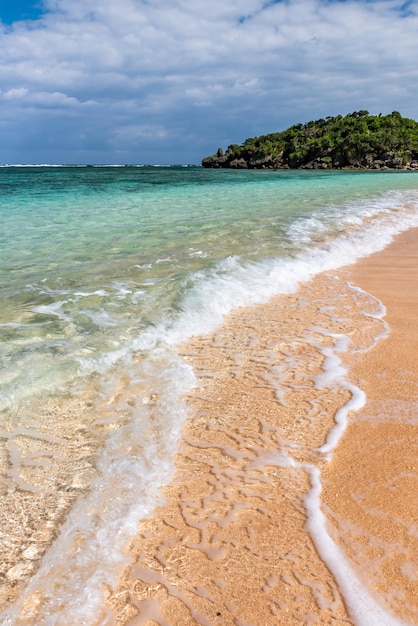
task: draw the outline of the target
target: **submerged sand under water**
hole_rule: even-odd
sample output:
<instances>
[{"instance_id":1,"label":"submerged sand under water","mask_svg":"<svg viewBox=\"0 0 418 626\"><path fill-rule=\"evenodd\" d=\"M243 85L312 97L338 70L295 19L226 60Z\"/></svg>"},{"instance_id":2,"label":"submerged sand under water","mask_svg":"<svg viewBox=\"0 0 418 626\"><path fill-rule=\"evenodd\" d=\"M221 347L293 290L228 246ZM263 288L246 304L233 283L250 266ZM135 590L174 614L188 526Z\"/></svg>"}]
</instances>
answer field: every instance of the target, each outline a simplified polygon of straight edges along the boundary
<instances>
[{"instance_id":1,"label":"submerged sand under water","mask_svg":"<svg viewBox=\"0 0 418 626\"><path fill-rule=\"evenodd\" d=\"M107 605L112 610L112 623L133 626L176 625L251 626L311 624L418 624L418 506L416 500L418 477L418 331L416 320L418 293L418 234L416 230L401 235L388 249L340 272L321 275L301 287L297 294L278 296L265 305L237 310L213 336L193 339L182 351L196 370L201 385L187 398L194 416L186 423L174 481L164 489L166 504L144 521L130 549L134 563L120 580L117 591L108 590ZM328 521L321 527L317 478L322 477L321 508ZM382 301L388 309L389 335L382 319ZM342 432L335 425L336 415L345 431L334 451L332 447Z\"/></svg>"},{"instance_id":2,"label":"submerged sand under water","mask_svg":"<svg viewBox=\"0 0 418 626\"><path fill-rule=\"evenodd\" d=\"M388 249L341 271L323 274L302 286L296 294L276 296L268 304L236 310L212 336L196 337L180 350L195 371L200 385L186 397L191 416L184 428L173 481L163 490L166 503L140 524L138 535L128 548L132 563L120 578L116 589L103 588L103 607L90 624L126 626L255 626L315 624L344 625L418 624L418 506L416 502L418 475L418 331L415 319L418 301L418 231L403 233ZM101 442L92 440L87 429L76 428L82 446L74 439L71 423L83 412L92 420L99 407L84 405L80 397L67 416L68 433L58 455L53 432L44 440L59 471L50 490L51 506L42 498L22 515L22 531L27 537L15 542L21 565L27 563L28 572L13 572L13 549L1 589L4 597L14 598L41 556L43 546L51 541L57 520L47 515L64 516L76 494L84 491L94 469L89 460ZM49 624L73 626L71 607L64 607L51 623L47 598L57 581L57 573L72 566L70 555L65 555L34 595L27 595L13 626ZM18 454L26 433L16 433L9 446L15 453L16 480L25 476ZM45 473L37 450L33 451L32 465L27 465L27 477L36 488L33 472ZM24 511L24 489L9 495ZM84 453L75 461L72 455L75 447ZM112 423L102 425L103 437ZM42 535L34 542L36 527ZM39 478L39 489L46 484Z\"/></svg>"}]
</instances>

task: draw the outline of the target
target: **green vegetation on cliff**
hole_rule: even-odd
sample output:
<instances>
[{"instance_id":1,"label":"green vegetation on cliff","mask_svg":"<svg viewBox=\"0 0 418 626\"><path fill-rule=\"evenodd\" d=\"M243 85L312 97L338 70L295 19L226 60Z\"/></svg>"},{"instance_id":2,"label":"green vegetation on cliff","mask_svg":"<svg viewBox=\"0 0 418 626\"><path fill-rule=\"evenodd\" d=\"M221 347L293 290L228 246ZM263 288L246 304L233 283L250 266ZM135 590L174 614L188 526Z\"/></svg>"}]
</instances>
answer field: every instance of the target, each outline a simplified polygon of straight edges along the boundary
<instances>
[{"instance_id":1,"label":"green vegetation on cliff","mask_svg":"<svg viewBox=\"0 0 418 626\"><path fill-rule=\"evenodd\" d=\"M374 169L390 168L401 169L418 169L418 123L412 119L404 118L396 110L389 115L370 116L368 111L362 110L343 116L330 117L292 126L284 131L247 139L240 145L230 145L225 152L220 148L215 155L204 158L201 164L205 167L242 168L289 168L322 169L345 168Z\"/></svg>"}]
</instances>

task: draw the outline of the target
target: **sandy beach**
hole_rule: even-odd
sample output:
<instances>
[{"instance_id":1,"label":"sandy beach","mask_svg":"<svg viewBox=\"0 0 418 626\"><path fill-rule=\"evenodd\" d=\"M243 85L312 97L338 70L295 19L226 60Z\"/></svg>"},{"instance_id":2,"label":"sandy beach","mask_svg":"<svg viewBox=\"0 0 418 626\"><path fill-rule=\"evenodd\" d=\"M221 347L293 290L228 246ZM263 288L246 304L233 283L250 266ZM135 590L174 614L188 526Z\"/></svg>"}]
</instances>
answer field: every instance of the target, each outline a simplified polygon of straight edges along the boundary
<instances>
[{"instance_id":1,"label":"sandy beach","mask_svg":"<svg viewBox=\"0 0 418 626\"><path fill-rule=\"evenodd\" d=\"M418 472L417 443L418 439L418 327L416 322L418 291L418 230L410 230L397 238L395 242L384 251L360 262L350 270L351 280L380 299L387 308L386 320L390 327L390 335L364 357L350 363L350 377L366 392L367 402L364 408L351 416L349 425L323 478L325 484L323 496L324 508L347 552L363 571L375 591L384 597L390 609L407 623L418 624L418 505L416 499Z\"/></svg>"},{"instance_id":2,"label":"sandy beach","mask_svg":"<svg viewBox=\"0 0 418 626\"><path fill-rule=\"evenodd\" d=\"M370 596L399 617L401 623L418 623L418 507L416 503L417 467L418 331L415 320L418 302L418 231L412 230L399 236L387 249L338 272L318 276L295 294L276 297L269 304L235 311L212 337L196 338L183 351L199 374L200 386L188 399L191 411L177 459L177 478L163 490L167 505L158 509L152 519L143 522L131 549L135 563L121 580L117 594L109 593L107 601L119 625L230 625L357 624L365 615L357 612L355 597L346 597L310 531L316 514L309 515L314 467L322 476L321 508L326 516L328 532L345 553L358 578ZM322 447L331 431L336 437L335 418L341 407L349 423L329 461ZM365 407L351 412L349 399L361 399L361 390L367 394ZM341 348L342 337L349 338L351 350ZM382 321L382 302L387 309L386 322Z\"/></svg>"}]
</instances>

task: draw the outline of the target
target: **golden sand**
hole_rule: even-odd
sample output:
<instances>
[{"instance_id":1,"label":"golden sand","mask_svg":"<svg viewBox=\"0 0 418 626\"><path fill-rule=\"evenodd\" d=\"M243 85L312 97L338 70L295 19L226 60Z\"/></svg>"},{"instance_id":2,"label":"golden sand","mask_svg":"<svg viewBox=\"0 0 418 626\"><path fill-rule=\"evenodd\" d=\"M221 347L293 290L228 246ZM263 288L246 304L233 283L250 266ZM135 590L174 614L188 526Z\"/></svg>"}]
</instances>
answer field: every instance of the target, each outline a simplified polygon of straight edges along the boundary
<instances>
[{"instance_id":1,"label":"golden sand","mask_svg":"<svg viewBox=\"0 0 418 626\"><path fill-rule=\"evenodd\" d=\"M383 596L392 610L410 623L418 623L418 383L418 231L412 230L400 236L387 250L360 262L349 270L352 281L379 298L387 307L386 319L391 329L390 335L363 358L355 359L350 369L350 376L367 393L367 403L362 410L354 414L330 464L323 476L325 484L323 501L349 554L363 569L376 592Z\"/></svg>"},{"instance_id":2,"label":"golden sand","mask_svg":"<svg viewBox=\"0 0 418 626\"><path fill-rule=\"evenodd\" d=\"M142 521L137 538L130 547L134 564L120 581L117 593L108 593L107 602L115 616L115 623L132 626L185 626L197 624L217 626L252 626L353 623L335 579L319 555L306 526L307 516L305 498L311 487L308 466L321 470L323 484L322 507L327 516L330 534L342 546L373 595L402 618L418 624L418 506L416 502L418 455L418 326L415 321L418 297L418 233L415 229L399 237L388 249L339 272L319 276L292 295L278 296L265 305L237 310L211 337L197 338L184 347L184 354L196 370L201 385L187 398L191 412L176 461L177 473L174 481L163 490L167 505L158 509L151 520ZM326 365L327 348L334 348L340 335L351 339L350 351L337 353L349 371L347 378L367 393L367 403L361 411L349 414L349 425L329 463L318 451L335 423L336 412L352 397L347 385L317 377ZM374 345L376 338L386 330L378 315L379 303L367 294L373 294L386 305L391 334ZM350 288L348 281L364 289L367 293Z\"/></svg>"}]
</instances>

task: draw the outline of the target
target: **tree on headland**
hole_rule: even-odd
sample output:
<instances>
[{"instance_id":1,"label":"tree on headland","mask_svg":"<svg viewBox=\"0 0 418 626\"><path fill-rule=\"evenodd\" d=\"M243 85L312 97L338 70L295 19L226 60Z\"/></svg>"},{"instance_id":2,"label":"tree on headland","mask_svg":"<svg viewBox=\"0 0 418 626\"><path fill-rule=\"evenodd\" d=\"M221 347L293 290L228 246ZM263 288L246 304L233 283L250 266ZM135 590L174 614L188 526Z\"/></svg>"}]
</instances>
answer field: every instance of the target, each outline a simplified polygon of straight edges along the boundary
<instances>
[{"instance_id":1,"label":"tree on headland","mask_svg":"<svg viewBox=\"0 0 418 626\"><path fill-rule=\"evenodd\" d=\"M403 118L397 110L390 114L373 116L365 109L348 114L296 124L284 131L246 139L241 145L231 144L224 153L220 147L215 155L204 158L201 164L205 167L243 168L270 168L274 169L287 168L322 169L345 168L372 169L392 168L397 169L418 169L418 123L411 119Z\"/></svg>"}]
</instances>

